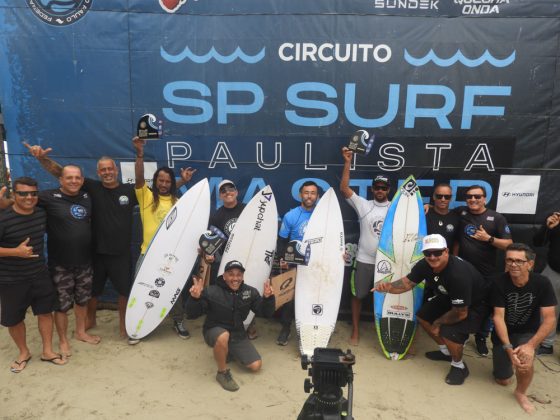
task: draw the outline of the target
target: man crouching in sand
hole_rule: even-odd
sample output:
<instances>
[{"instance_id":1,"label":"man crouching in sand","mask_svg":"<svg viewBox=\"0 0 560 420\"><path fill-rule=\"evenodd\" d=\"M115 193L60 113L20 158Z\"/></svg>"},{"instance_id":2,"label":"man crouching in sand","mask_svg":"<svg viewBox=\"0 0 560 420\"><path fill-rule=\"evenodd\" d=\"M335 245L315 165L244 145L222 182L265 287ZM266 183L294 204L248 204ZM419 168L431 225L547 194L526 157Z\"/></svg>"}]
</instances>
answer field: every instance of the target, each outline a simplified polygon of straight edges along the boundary
<instances>
[{"instance_id":1,"label":"man crouching in sand","mask_svg":"<svg viewBox=\"0 0 560 420\"><path fill-rule=\"evenodd\" d=\"M535 409L526 393L534 375L534 358L536 350L549 333L555 329L555 307L557 303L551 282L547 277L532 272L535 261L535 252L525 244L514 243L507 246L505 258L505 272L494 280L493 302L495 331L492 336L493 348L493 372L496 382L501 385L508 385L515 371L517 382L514 394L517 401L526 412L532 413Z\"/></svg>"},{"instance_id":2,"label":"man crouching in sand","mask_svg":"<svg viewBox=\"0 0 560 420\"><path fill-rule=\"evenodd\" d=\"M239 386L232 377L230 371L227 367L227 359L229 354L252 372L258 372L262 365L262 358L247 337L243 323L251 310L258 316L271 317L275 309L275 299L269 281L264 284L263 298L256 289L243 283L245 269L239 261L233 260L226 264L223 275L218 277L215 284L204 288L203 279L193 277L193 286L189 289L190 295L186 305L187 318L197 318L206 312L207 316L203 326L203 333L205 341L213 350L214 356L218 369L216 379L225 390L232 391L237 391Z\"/></svg>"}]
</instances>

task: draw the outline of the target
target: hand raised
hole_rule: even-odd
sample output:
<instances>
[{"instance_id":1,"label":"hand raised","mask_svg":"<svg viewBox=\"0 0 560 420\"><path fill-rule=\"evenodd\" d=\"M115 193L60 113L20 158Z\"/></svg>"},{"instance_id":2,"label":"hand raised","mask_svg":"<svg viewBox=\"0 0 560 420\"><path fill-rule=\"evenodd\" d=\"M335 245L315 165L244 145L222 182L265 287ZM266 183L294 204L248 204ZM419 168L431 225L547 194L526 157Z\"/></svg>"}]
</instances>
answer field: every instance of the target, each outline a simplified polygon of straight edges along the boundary
<instances>
[{"instance_id":1,"label":"hand raised","mask_svg":"<svg viewBox=\"0 0 560 420\"><path fill-rule=\"evenodd\" d=\"M186 183L190 182L194 174L197 170L190 167L186 167L188 168L181 168L181 176L182 180Z\"/></svg>"},{"instance_id":2,"label":"hand raised","mask_svg":"<svg viewBox=\"0 0 560 420\"><path fill-rule=\"evenodd\" d=\"M35 145L31 146L25 141L21 143L29 150L29 151L32 156L38 159L45 158L52 150L52 148L43 149L40 145Z\"/></svg>"},{"instance_id":3,"label":"hand raised","mask_svg":"<svg viewBox=\"0 0 560 420\"><path fill-rule=\"evenodd\" d=\"M199 299L203 290L204 286L204 279L201 278L197 276L193 276L193 285L189 290L190 295L195 299Z\"/></svg>"},{"instance_id":4,"label":"hand raised","mask_svg":"<svg viewBox=\"0 0 560 420\"><path fill-rule=\"evenodd\" d=\"M266 299L267 298L273 295L274 293L273 287L271 285L270 279L268 279L264 284L264 288L263 295Z\"/></svg>"}]
</instances>

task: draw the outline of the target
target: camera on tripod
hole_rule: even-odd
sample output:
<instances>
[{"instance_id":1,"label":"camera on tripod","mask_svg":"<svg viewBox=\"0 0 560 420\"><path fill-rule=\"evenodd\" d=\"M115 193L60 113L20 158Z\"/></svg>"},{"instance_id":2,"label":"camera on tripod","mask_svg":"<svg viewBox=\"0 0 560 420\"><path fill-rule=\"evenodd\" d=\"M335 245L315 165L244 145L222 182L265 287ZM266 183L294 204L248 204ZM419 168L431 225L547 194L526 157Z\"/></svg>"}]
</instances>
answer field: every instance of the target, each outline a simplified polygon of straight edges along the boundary
<instances>
[{"instance_id":1,"label":"camera on tripod","mask_svg":"<svg viewBox=\"0 0 560 420\"><path fill-rule=\"evenodd\" d=\"M345 354L341 349L315 348L311 360L304 354L301 360L302 369L308 369L308 373L311 378L306 378L304 382L304 389L306 393L314 392L306 400L297 420L339 420L343 419L352 420L353 373L352 367L355 363L355 357L349 349ZM344 398L342 388L348 385L348 399Z\"/></svg>"}]
</instances>

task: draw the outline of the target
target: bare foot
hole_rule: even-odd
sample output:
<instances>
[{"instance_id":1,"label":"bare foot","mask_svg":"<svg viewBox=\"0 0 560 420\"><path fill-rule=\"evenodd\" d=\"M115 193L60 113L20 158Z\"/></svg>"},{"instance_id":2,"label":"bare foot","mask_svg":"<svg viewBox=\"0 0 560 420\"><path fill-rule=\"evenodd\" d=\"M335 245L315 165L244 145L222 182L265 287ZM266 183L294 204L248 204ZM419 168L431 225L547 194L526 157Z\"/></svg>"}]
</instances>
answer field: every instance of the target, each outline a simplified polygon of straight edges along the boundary
<instances>
[{"instance_id":1,"label":"bare foot","mask_svg":"<svg viewBox=\"0 0 560 420\"><path fill-rule=\"evenodd\" d=\"M530 414L534 412L535 411L535 407L534 406L526 395L520 392L516 391L514 391L514 395L519 404L524 410L525 411Z\"/></svg>"},{"instance_id":2,"label":"bare foot","mask_svg":"<svg viewBox=\"0 0 560 420\"><path fill-rule=\"evenodd\" d=\"M86 329L86 331L90 329L95 328L97 327L96 320L94 320L90 321L89 318L86 322L85 331Z\"/></svg>"},{"instance_id":3,"label":"bare foot","mask_svg":"<svg viewBox=\"0 0 560 420\"><path fill-rule=\"evenodd\" d=\"M86 333L81 334L75 333L75 338L80 341L95 345L100 343L102 337L94 335L90 335Z\"/></svg>"},{"instance_id":4,"label":"bare foot","mask_svg":"<svg viewBox=\"0 0 560 420\"><path fill-rule=\"evenodd\" d=\"M358 346L359 342L359 336L355 335L352 335L349 340L349 344L353 346Z\"/></svg>"},{"instance_id":5,"label":"bare foot","mask_svg":"<svg viewBox=\"0 0 560 420\"><path fill-rule=\"evenodd\" d=\"M68 358L72 356L70 345L68 342L62 343L64 342L60 342L59 346L60 350L60 354L61 353L63 357Z\"/></svg>"}]
</instances>

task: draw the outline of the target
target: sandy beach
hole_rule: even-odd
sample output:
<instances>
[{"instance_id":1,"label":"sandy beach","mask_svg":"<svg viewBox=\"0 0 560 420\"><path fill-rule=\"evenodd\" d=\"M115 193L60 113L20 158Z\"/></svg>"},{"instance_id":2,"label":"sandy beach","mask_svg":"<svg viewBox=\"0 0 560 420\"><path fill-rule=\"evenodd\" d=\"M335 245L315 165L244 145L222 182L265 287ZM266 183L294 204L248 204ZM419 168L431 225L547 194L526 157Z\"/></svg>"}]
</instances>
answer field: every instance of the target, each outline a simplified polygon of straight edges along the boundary
<instances>
[{"instance_id":1,"label":"sandy beach","mask_svg":"<svg viewBox=\"0 0 560 420\"><path fill-rule=\"evenodd\" d=\"M210 349L204 344L201 332L203 318L186 322L192 337L188 340L178 339L168 319L152 334L136 346L129 346L126 341L118 337L117 312L102 309L98 314L98 326L92 331L102 336L102 342L96 346L72 340L73 354L68 364L61 367L40 361L40 341L35 319L29 314L27 319L28 343L33 357L25 370L18 374L11 373L9 367L17 352L6 328L0 328L0 419L245 419L295 419L308 396L302 388L307 374L301 367L294 333L287 347L276 346L275 341L280 325L274 320L257 319L259 338L253 342L263 357L263 370L257 374L250 374L234 362L230 364L234 377L242 388L234 394L223 390L215 380L216 369ZM434 349L432 342L421 331L415 345L416 356L402 361L387 361L381 353L372 323L363 322L360 346L351 348L356 355L353 414L356 419L514 419L529 418L515 402L512 392L514 386L502 387L494 384L491 374L491 359L478 357L471 342L466 347L465 358L471 374L463 386L453 387L443 383L449 367L447 363L430 361L423 356L425 351ZM536 374L529 393L551 402L547 404L535 403L537 411L530 417L540 419L560 419L560 366L557 342L554 355L541 357L536 362ZM351 326L340 320L329 347L346 349Z\"/></svg>"}]
</instances>

